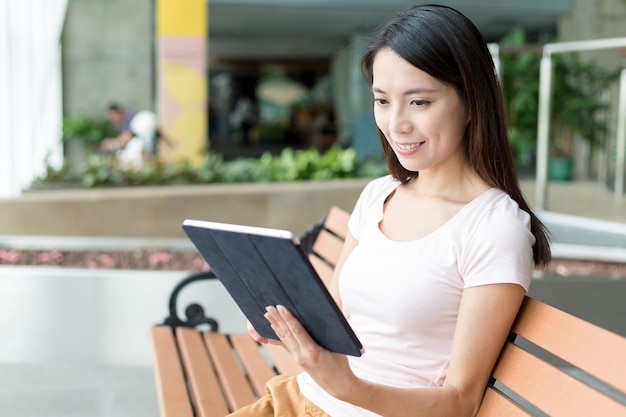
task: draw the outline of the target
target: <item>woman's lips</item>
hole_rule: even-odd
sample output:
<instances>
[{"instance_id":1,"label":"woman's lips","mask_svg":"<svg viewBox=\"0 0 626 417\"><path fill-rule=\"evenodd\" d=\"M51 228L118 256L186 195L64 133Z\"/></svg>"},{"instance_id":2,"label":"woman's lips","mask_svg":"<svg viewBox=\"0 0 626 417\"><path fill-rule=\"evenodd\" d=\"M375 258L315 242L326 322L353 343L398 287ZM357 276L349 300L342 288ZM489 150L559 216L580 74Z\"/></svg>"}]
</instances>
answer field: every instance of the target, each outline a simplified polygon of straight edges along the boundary
<instances>
[{"instance_id":1,"label":"woman's lips","mask_svg":"<svg viewBox=\"0 0 626 417\"><path fill-rule=\"evenodd\" d=\"M403 155L409 155L414 153L418 151L425 142L423 140L422 142L406 143L402 143L394 142L397 152Z\"/></svg>"}]
</instances>

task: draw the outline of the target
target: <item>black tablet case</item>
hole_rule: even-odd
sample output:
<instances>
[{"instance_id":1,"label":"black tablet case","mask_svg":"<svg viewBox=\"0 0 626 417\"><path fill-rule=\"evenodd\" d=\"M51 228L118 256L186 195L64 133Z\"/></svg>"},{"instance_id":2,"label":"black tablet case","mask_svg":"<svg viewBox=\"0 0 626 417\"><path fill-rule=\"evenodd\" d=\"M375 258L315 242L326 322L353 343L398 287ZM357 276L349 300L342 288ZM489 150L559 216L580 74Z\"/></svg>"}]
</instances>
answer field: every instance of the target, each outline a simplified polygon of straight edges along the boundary
<instances>
[{"instance_id":1,"label":"black tablet case","mask_svg":"<svg viewBox=\"0 0 626 417\"><path fill-rule=\"evenodd\" d=\"M362 346L343 315L310 263L307 257L293 238L269 236L255 233L222 230L206 227L210 222L192 221L198 223L204 223L204 226L183 224L183 229L193 243L259 334L266 338L278 339L264 315L266 306L284 305L302 324L317 343L331 351L359 357Z\"/></svg>"}]
</instances>

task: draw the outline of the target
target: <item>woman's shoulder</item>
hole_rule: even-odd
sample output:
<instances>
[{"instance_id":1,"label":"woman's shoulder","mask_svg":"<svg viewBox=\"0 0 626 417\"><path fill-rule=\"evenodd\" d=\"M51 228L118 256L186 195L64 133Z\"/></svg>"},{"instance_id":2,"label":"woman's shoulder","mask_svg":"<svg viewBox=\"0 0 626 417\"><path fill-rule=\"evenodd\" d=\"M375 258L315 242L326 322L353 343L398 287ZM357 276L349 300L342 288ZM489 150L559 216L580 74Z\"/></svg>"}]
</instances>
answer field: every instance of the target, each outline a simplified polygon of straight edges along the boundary
<instances>
[{"instance_id":1,"label":"woman's shoulder","mask_svg":"<svg viewBox=\"0 0 626 417\"><path fill-rule=\"evenodd\" d=\"M360 199L369 202L373 202L378 200L388 198L386 197L402 183L396 180L390 175L387 175L382 177L376 178L367 183L360 195Z\"/></svg>"},{"instance_id":2,"label":"woman's shoulder","mask_svg":"<svg viewBox=\"0 0 626 417\"><path fill-rule=\"evenodd\" d=\"M480 204L477 205L476 210L482 220L489 219L491 224L501 225L515 223L525 225L529 224L530 218L529 214L520 208L518 203L506 192L497 188L491 188L480 196Z\"/></svg>"},{"instance_id":3,"label":"woman's shoulder","mask_svg":"<svg viewBox=\"0 0 626 417\"><path fill-rule=\"evenodd\" d=\"M373 193L390 191L398 187L401 183L390 175L386 175L381 177L376 178L367 183L364 189L364 193L365 192Z\"/></svg>"},{"instance_id":4,"label":"woman's shoulder","mask_svg":"<svg viewBox=\"0 0 626 417\"><path fill-rule=\"evenodd\" d=\"M372 180L366 184L359 197L356 203L350 219L350 231L358 240L360 238L363 225L372 219L376 219L380 220L383 210L383 205L386 198L400 185L399 181L393 179L392 175L386 175Z\"/></svg>"}]
</instances>

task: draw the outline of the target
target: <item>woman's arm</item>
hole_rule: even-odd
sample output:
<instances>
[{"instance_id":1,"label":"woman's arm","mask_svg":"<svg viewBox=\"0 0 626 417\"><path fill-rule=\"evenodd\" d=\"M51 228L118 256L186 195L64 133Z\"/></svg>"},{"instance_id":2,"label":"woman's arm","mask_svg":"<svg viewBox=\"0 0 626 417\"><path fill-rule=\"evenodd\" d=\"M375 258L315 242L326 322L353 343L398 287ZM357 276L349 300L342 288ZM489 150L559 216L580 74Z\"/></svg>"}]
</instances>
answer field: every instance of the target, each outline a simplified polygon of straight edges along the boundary
<instances>
[{"instance_id":1,"label":"woman's arm","mask_svg":"<svg viewBox=\"0 0 626 417\"><path fill-rule=\"evenodd\" d=\"M358 240L348 231L347 235L344 241L343 247L333 273L328 289L338 306L341 308L341 300L339 292L338 283L339 276L342 268L346 260L352 251L358 244Z\"/></svg>"},{"instance_id":2,"label":"woman's arm","mask_svg":"<svg viewBox=\"0 0 626 417\"><path fill-rule=\"evenodd\" d=\"M351 372L346 356L328 352L315 343L298 322L284 307L270 307L266 316L283 342L294 358L326 391L340 399L370 410L386 417L467 417L474 416L479 408L489 376L514 320L525 293L521 286L514 284L492 284L465 289L462 297L454 339L448 374L442 387L407 389L401 389L371 383L358 378Z\"/></svg>"},{"instance_id":3,"label":"woman's arm","mask_svg":"<svg viewBox=\"0 0 626 417\"><path fill-rule=\"evenodd\" d=\"M119 134L116 138L107 138L102 140L100 144L100 149L103 151L114 151L124 147L133 137L133 133L129 130L125 130Z\"/></svg>"}]
</instances>

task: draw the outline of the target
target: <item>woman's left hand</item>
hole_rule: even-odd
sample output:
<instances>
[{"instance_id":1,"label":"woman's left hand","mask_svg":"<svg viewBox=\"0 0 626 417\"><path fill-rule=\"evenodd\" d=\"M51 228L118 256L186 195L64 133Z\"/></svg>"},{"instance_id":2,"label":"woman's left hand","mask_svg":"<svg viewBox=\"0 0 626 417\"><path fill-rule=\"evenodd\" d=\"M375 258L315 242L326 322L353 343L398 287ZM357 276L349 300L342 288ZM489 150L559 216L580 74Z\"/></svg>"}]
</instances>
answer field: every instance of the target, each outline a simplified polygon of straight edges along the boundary
<instances>
[{"instance_id":1,"label":"woman's left hand","mask_svg":"<svg viewBox=\"0 0 626 417\"><path fill-rule=\"evenodd\" d=\"M332 395L341 399L345 398L358 380L351 370L346 356L328 351L315 342L302 325L283 305L267 307L265 317L270 323L272 328L285 347L291 354L295 362L299 365L323 388Z\"/></svg>"}]
</instances>

